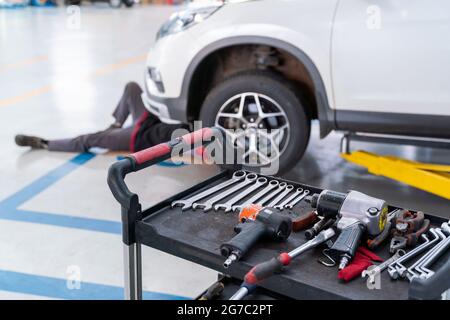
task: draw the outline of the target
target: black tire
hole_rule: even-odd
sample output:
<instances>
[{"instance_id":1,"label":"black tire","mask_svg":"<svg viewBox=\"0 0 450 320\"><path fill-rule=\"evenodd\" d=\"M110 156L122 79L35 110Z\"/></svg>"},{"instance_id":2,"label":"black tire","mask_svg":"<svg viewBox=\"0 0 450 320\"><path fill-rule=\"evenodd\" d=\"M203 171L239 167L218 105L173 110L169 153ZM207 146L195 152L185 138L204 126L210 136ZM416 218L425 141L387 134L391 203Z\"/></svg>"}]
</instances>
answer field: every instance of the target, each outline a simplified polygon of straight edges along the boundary
<instances>
[{"instance_id":1,"label":"black tire","mask_svg":"<svg viewBox=\"0 0 450 320\"><path fill-rule=\"evenodd\" d=\"M135 2L133 1L135 0L123 0L124 5L129 8L133 6Z\"/></svg>"},{"instance_id":2,"label":"black tire","mask_svg":"<svg viewBox=\"0 0 450 320\"><path fill-rule=\"evenodd\" d=\"M302 157L308 144L310 135L310 120L306 113L305 107L300 97L296 92L291 83L279 75L275 73L267 71L246 71L232 76L227 79L216 86L210 91L203 103L200 116L204 126L211 126L215 125L216 117L222 106L231 98L241 93L248 92L255 92L267 96L277 102L286 115L290 125L290 131L289 140L279 158L279 169L278 173L284 173L294 167Z\"/></svg>"}]
</instances>

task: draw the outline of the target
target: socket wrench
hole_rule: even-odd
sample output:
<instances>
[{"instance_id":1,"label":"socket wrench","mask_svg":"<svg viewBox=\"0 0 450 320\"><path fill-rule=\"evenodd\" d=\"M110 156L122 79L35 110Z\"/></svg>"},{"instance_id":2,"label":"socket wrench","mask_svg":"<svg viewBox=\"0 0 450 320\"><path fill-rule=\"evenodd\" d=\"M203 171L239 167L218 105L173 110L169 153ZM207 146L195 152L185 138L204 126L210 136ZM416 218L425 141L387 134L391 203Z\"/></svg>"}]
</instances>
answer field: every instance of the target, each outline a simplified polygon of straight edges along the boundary
<instances>
[{"instance_id":1,"label":"socket wrench","mask_svg":"<svg viewBox=\"0 0 450 320\"><path fill-rule=\"evenodd\" d=\"M436 228L435 231L439 237L435 240L437 240L437 244L434 246L419 259L412 265L409 267L406 273L406 277L411 281L414 277L419 277L422 271L417 271L416 268L422 264L429 255L433 252L434 248L435 248L441 244L446 238L446 237L439 228Z\"/></svg>"},{"instance_id":2,"label":"socket wrench","mask_svg":"<svg viewBox=\"0 0 450 320\"><path fill-rule=\"evenodd\" d=\"M299 194L303 192L303 189L301 188L297 188L295 192L284 200L279 204L275 206L276 209L283 210L285 206L298 196Z\"/></svg>"},{"instance_id":3,"label":"socket wrench","mask_svg":"<svg viewBox=\"0 0 450 320\"><path fill-rule=\"evenodd\" d=\"M266 206L271 207L275 207L278 203L279 205L280 201L284 199L288 193L290 193L294 188L294 186L292 185L287 185L285 189L274 199Z\"/></svg>"},{"instance_id":4,"label":"socket wrench","mask_svg":"<svg viewBox=\"0 0 450 320\"><path fill-rule=\"evenodd\" d=\"M449 238L450 240L450 231L447 224L443 223L441 227L441 230L447 234L449 234L448 235L445 240L440 243L440 245L433 248L433 252L425 259L424 260L422 264L416 267L417 272L418 270L422 271L420 275L421 278L426 279L430 277L434 274L434 271L430 270L429 268L449 247L450 243Z\"/></svg>"},{"instance_id":5,"label":"socket wrench","mask_svg":"<svg viewBox=\"0 0 450 320\"><path fill-rule=\"evenodd\" d=\"M403 256L398 259L388 266L388 273L392 279L398 279L399 276L404 277L407 270L403 263L409 260L425 250L429 246L430 240L427 235L423 234L421 236L424 241L423 243L407 253ZM437 234L433 230L432 234L434 235L436 240L438 238Z\"/></svg>"},{"instance_id":6,"label":"socket wrench","mask_svg":"<svg viewBox=\"0 0 450 320\"><path fill-rule=\"evenodd\" d=\"M271 180L268 185L243 203L239 205L234 205L232 208L233 211L242 210L242 208L254 203L269 192L275 188L280 184L277 180Z\"/></svg>"},{"instance_id":7,"label":"socket wrench","mask_svg":"<svg viewBox=\"0 0 450 320\"><path fill-rule=\"evenodd\" d=\"M276 189L271 192L261 199L256 202L257 205L264 206L268 201L272 199L280 193L286 188L287 184L286 182L281 182Z\"/></svg>"},{"instance_id":8,"label":"socket wrench","mask_svg":"<svg viewBox=\"0 0 450 320\"><path fill-rule=\"evenodd\" d=\"M243 199L254 191L258 189L262 186L266 184L268 180L264 177L259 177L256 181L255 183L245 190L224 203L218 204L214 207L216 211L220 209L224 209L225 212L229 212L232 210L232 206Z\"/></svg>"},{"instance_id":9,"label":"socket wrench","mask_svg":"<svg viewBox=\"0 0 450 320\"><path fill-rule=\"evenodd\" d=\"M179 200L172 202L171 207L182 206L182 211L186 210L192 207L193 204L197 201L205 198L217 192L226 188L231 185L243 180L246 175L245 171L240 170L233 173L233 175L230 179L223 182L198 194L196 194L186 199Z\"/></svg>"},{"instance_id":10,"label":"socket wrench","mask_svg":"<svg viewBox=\"0 0 450 320\"><path fill-rule=\"evenodd\" d=\"M285 206L286 209L291 209L297 204L305 198L310 192L309 190L305 190L303 193L286 205Z\"/></svg>"},{"instance_id":11,"label":"socket wrench","mask_svg":"<svg viewBox=\"0 0 450 320\"><path fill-rule=\"evenodd\" d=\"M203 202L195 202L192 206L192 207L195 211L197 208L202 208L205 212L210 210L212 209L214 204L223 199L231 195L250 184L251 184L256 181L258 177L255 173L250 173L246 175L245 179L232 187L207 200Z\"/></svg>"},{"instance_id":12,"label":"socket wrench","mask_svg":"<svg viewBox=\"0 0 450 320\"><path fill-rule=\"evenodd\" d=\"M424 262L420 267L420 269L424 272L419 276L422 278L427 279L431 277L435 274L435 271L431 270L430 268L433 263L443 254L450 248L450 237L447 237L447 238L443 244L437 249L435 249L433 255L428 258Z\"/></svg>"}]
</instances>

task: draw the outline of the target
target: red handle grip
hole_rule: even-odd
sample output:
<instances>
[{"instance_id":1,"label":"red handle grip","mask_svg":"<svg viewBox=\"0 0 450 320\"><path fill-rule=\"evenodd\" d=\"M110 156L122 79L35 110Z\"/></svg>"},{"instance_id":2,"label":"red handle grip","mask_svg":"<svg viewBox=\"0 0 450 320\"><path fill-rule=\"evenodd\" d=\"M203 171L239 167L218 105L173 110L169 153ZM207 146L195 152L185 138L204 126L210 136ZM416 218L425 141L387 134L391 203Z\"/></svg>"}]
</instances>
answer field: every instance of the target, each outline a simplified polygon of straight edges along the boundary
<instances>
[{"instance_id":1,"label":"red handle grip","mask_svg":"<svg viewBox=\"0 0 450 320\"><path fill-rule=\"evenodd\" d=\"M206 140L209 141L213 134L213 130L210 128L203 128L197 131L184 135L181 137L184 142L185 143L189 145L195 144Z\"/></svg>"},{"instance_id":2,"label":"red handle grip","mask_svg":"<svg viewBox=\"0 0 450 320\"><path fill-rule=\"evenodd\" d=\"M171 152L171 148L168 143L162 143L155 146L134 153L129 156L133 157L138 165L142 164L145 162L150 161L168 154Z\"/></svg>"},{"instance_id":3,"label":"red handle grip","mask_svg":"<svg viewBox=\"0 0 450 320\"><path fill-rule=\"evenodd\" d=\"M175 145L181 142L187 145L193 145L205 141L209 141L214 131L210 128L203 128L196 131L182 136L176 140L171 142L163 143L154 146L134 153L129 155L136 160L136 164L140 165L146 162L165 156L169 156L171 151Z\"/></svg>"},{"instance_id":4,"label":"red handle grip","mask_svg":"<svg viewBox=\"0 0 450 320\"><path fill-rule=\"evenodd\" d=\"M261 263L255 266L245 275L244 279L244 283L246 286L259 284L262 281L268 278L277 272L281 271L282 267L290 264L291 260L290 256L286 253L282 253L277 257L272 259Z\"/></svg>"}]
</instances>

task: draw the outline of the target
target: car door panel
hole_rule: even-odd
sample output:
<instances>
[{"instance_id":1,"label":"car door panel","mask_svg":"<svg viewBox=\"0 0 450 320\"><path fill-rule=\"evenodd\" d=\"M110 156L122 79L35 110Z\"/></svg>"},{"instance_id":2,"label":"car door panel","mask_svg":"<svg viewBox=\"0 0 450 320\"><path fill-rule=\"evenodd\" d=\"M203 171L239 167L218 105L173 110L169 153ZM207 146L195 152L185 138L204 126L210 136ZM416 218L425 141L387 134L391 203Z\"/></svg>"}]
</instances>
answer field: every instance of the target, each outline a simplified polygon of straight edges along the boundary
<instances>
[{"instance_id":1,"label":"car door panel","mask_svg":"<svg viewBox=\"0 0 450 320\"><path fill-rule=\"evenodd\" d=\"M341 0L338 6L334 22L332 41L332 79L336 110L367 111L385 113L440 115L450 115L450 0L375 0L371 1L361 0Z\"/></svg>"}]
</instances>

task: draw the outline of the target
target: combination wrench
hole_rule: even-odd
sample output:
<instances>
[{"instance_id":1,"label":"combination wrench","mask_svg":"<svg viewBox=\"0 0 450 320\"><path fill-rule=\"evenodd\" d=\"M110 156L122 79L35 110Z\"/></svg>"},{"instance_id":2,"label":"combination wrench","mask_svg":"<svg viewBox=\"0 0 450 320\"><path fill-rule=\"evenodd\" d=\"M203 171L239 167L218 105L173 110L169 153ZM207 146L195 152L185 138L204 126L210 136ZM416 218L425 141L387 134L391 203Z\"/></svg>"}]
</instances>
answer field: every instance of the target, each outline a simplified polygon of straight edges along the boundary
<instances>
[{"instance_id":1,"label":"combination wrench","mask_svg":"<svg viewBox=\"0 0 450 320\"><path fill-rule=\"evenodd\" d=\"M381 274L387 267L406 254L406 252L402 249L400 249L396 251L394 255L380 264L369 270L365 270L362 272L362 276L364 279L367 275L369 278L369 282L373 284L375 283L375 277L377 274Z\"/></svg>"},{"instance_id":2,"label":"combination wrench","mask_svg":"<svg viewBox=\"0 0 450 320\"><path fill-rule=\"evenodd\" d=\"M192 206L192 207L195 211L197 208L202 208L205 212L210 210L212 209L214 204L223 199L231 195L250 184L256 181L258 177L257 175L253 173L248 173L250 174L247 174L244 180L238 183L232 187L207 200L203 202L195 202Z\"/></svg>"},{"instance_id":3,"label":"combination wrench","mask_svg":"<svg viewBox=\"0 0 450 320\"><path fill-rule=\"evenodd\" d=\"M287 187L287 183L285 182L281 182L276 189L271 192L261 199L256 202L256 204L262 206L270 200L272 199L279 194Z\"/></svg>"},{"instance_id":4,"label":"combination wrench","mask_svg":"<svg viewBox=\"0 0 450 320\"><path fill-rule=\"evenodd\" d=\"M230 179L223 182L198 194L186 199L179 200L172 202L171 207L182 206L182 211L186 210L192 207L193 204L197 201L205 198L215 193L220 190L224 189L233 184L239 181L243 180L246 175L245 171L240 170L233 173L233 175Z\"/></svg>"},{"instance_id":5,"label":"combination wrench","mask_svg":"<svg viewBox=\"0 0 450 320\"><path fill-rule=\"evenodd\" d=\"M279 182L276 180L271 180L267 186L256 194L254 195L243 203L239 205L234 205L232 208L233 211L241 210L243 208L249 205L254 203L279 185Z\"/></svg>"},{"instance_id":6,"label":"combination wrench","mask_svg":"<svg viewBox=\"0 0 450 320\"><path fill-rule=\"evenodd\" d=\"M302 188L297 188L295 192L284 200L279 204L275 206L276 209L283 210L285 206L286 205L292 201L294 199L300 194L304 191L303 190Z\"/></svg>"},{"instance_id":7,"label":"combination wrench","mask_svg":"<svg viewBox=\"0 0 450 320\"><path fill-rule=\"evenodd\" d=\"M286 210L287 209L291 209L298 203L304 199L310 192L309 190L303 190L305 191L296 198L289 203L285 205Z\"/></svg>"},{"instance_id":8,"label":"combination wrench","mask_svg":"<svg viewBox=\"0 0 450 320\"><path fill-rule=\"evenodd\" d=\"M278 204L279 204L281 200L283 200L286 196L288 194L294 189L294 186L292 185L287 185L285 189L276 197L266 206L269 207L274 207Z\"/></svg>"},{"instance_id":9,"label":"combination wrench","mask_svg":"<svg viewBox=\"0 0 450 320\"><path fill-rule=\"evenodd\" d=\"M245 190L224 203L218 204L214 207L215 210L224 209L225 212L229 212L232 210L232 206L238 202L243 199L254 191L258 189L262 186L266 184L268 180L264 177L259 177L254 184L249 187Z\"/></svg>"}]
</instances>

